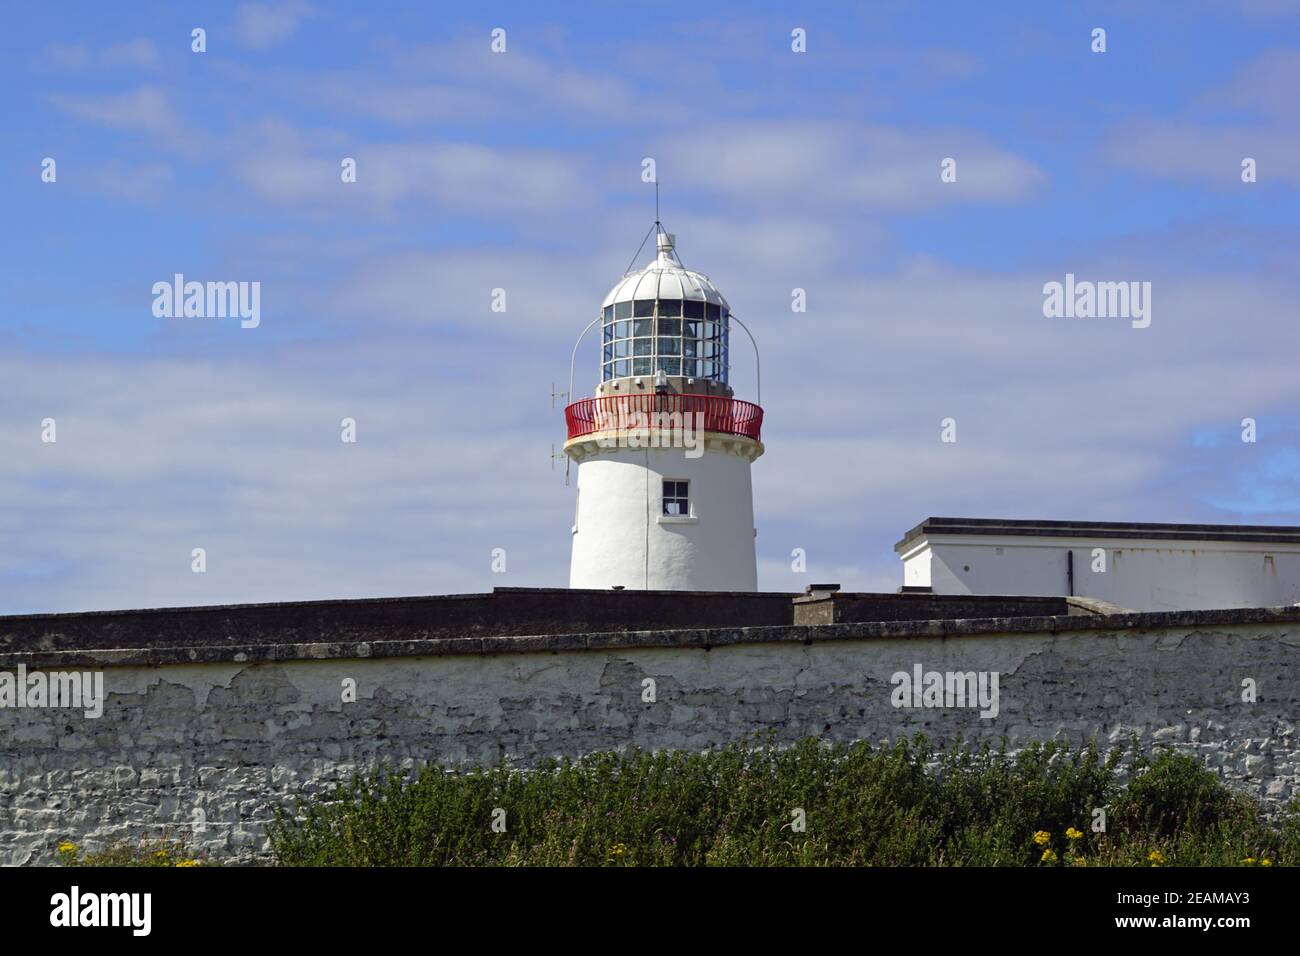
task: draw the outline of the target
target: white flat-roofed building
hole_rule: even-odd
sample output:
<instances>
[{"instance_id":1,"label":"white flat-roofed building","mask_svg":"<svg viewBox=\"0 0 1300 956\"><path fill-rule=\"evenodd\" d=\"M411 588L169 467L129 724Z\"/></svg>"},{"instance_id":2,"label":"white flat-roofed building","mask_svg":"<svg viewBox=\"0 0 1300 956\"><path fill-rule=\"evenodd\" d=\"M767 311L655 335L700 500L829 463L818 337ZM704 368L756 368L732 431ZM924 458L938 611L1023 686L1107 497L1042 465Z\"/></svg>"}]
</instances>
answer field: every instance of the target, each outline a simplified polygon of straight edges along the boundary
<instances>
[{"instance_id":1,"label":"white flat-roofed building","mask_svg":"<svg viewBox=\"0 0 1300 956\"><path fill-rule=\"evenodd\" d=\"M943 594L1006 595L1059 595L1091 598L1138 611L1276 606L1300 602L1300 527L950 518L930 517L911 530L894 547L904 563L904 588Z\"/></svg>"}]
</instances>

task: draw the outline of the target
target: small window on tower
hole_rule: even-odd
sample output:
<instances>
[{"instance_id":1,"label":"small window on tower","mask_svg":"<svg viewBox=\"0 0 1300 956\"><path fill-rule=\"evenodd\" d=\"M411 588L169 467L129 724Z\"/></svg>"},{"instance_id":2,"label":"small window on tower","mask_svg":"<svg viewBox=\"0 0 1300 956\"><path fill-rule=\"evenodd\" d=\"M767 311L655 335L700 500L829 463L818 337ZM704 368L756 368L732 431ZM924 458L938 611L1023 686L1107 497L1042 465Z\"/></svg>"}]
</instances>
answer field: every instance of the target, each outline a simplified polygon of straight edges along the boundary
<instances>
[{"instance_id":1,"label":"small window on tower","mask_svg":"<svg viewBox=\"0 0 1300 956\"><path fill-rule=\"evenodd\" d=\"M689 496L689 480L664 480L662 497L663 503L663 516L685 517L690 515Z\"/></svg>"}]
</instances>

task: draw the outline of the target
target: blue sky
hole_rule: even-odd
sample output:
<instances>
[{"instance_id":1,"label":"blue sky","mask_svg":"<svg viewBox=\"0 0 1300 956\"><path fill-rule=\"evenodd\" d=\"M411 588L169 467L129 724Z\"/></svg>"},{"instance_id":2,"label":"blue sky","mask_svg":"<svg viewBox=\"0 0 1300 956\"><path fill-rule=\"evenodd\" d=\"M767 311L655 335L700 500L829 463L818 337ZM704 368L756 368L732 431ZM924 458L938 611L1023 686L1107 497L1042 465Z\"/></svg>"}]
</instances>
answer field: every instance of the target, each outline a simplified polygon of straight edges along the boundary
<instances>
[{"instance_id":1,"label":"blue sky","mask_svg":"<svg viewBox=\"0 0 1300 956\"><path fill-rule=\"evenodd\" d=\"M642 157L656 158L665 220L687 265L710 274L760 341L768 452L754 467L761 587L791 591L826 578L858 590L893 589L902 579L892 544L925 515L1294 523L1300 510L1296 299L1300 244L1300 3L1280 0L1140 4L506 4L481 7L303 2L206 4L10 4L0 46L4 136L0 159L0 612L489 590L494 585L564 585L574 493L549 457L564 435L550 386L564 387L572 345L653 220L653 192L640 179ZM261 282L262 324L154 317L150 287L180 271L192 279ZM1152 282L1153 324L1043 317L1042 286L1070 272L1086 280ZM740 353L732 384L753 399L752 359ZM580 354L578 391L595 383L596 356ZM339 442L341 418L357 419L357 444ZM341 157L357 159L357 183L340 183ZM191 548L207 549L208 573L190 572ZM958 442L939 442L942 418L958 420ZM942 158L957 159L957 183L939 182ZM1242 418L1258 420L1258 442L1239 441ZM808 575L791 573L791 549L807 551ZM1241 158L1257 160L1258 182L1241 182ZM794 287L807 289L808 312L790 312ZM807 30L807 53L790 51L793 28ZM192 28L207 30L207 52L191 52ZM58 442L39 441L44 418L57 421ZM505 314L488 309L496 287L509 295ZM43 158L57 160L57 182L41 182ZM507 549L507 573L490 571L496 547ZM1091 52L1093 28L1106 29L1106 53ZM488 50L496 27L506 30L506 53Z\"/></svg>"}]
</instances>

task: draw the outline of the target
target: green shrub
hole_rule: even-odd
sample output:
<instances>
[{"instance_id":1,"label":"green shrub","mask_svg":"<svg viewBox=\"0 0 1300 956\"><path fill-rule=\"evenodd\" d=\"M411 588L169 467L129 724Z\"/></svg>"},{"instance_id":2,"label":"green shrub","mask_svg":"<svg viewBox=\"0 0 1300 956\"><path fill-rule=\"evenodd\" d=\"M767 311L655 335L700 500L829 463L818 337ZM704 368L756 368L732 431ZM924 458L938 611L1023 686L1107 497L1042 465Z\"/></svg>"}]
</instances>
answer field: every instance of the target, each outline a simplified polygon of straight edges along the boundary
<instances>
[{"instance_id":1,"label":"green shrub","mask_svg":"<svg viewBox=\"0 0 1300 956\"><path fill-rule=\"evenodd\" d=\"M1294 863L1300 856L1300 812L1270 824L1247 798L1235 795L1191 758L1166 752L1132 765L1127 789L1120 784L1120 751L1102 755L1092 746L1074 749L1052 742L1030 746L1015 754L958 744L938 753L920 736L888 746L828 745L811 738L780 749L769 740L702 753L629 751L547 763L529 772L499 767L451 771L429 764L410 774L381 768L357 776L324 797L277 808L269 834L277 861L286 865L422 866L489 865L1141 865ZM1107 806L1107 833L1092 832L1093 810ZM492 829L494 809L504 810L505 832ZM803 810L806 828L796 827L795 810Z\"/></svg>"},{"instance_id":2,"label":"green shrub","mask_svg":"<svg viewBox=\"0 0 1300 956\"><path fill-rule=\"evenodd\" d=\"M1165 838L1173 837L1183 830L1202 832L1222 824L1239 815L1249 813L1252 808L1247 799L1238 797L1227 790L1218 777L1189 755L1162 750L1152 758L1140 754L1132 767L1130 783L1117 800L1115 817L1118 824L1134 832Z\"/></svg>"}]
</instances>

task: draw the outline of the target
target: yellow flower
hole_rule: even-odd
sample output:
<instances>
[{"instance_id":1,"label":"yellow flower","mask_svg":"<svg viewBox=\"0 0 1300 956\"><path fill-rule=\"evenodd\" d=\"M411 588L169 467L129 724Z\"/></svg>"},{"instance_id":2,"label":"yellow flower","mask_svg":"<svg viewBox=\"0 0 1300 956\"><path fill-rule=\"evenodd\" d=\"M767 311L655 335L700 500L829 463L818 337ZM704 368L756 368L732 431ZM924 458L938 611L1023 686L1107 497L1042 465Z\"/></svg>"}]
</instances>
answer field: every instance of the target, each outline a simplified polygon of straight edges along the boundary
<instances>
[{"instance_id":1,"label":"yellow flower","mask_svg":"<svg viewBox=\"0 0 1300 956\"><path fill-rule=\"evenodd\" d=\"M1085 867L1088 865L1086 857L1082 856L1078 856L1072 860L1072 865L1077 866L1081 866Z\"/></svg>"},{"instance_id":2,"label":"yellow flower","mask_svg":"<svg viewBox=\"0 0 1300 956\"><path fill-rule=\"evenodd\" d=\"M1048 863L1055 863L1058 859L1057 854L1049 848L1044 851L1041 857L1041 862Z\"/></svg>"},{"instance_id":3,"label":"yellow flower","mask_svg":"<svg viewBox=\"0 0 1300 956\"><path fill-rule=\"evenodd\" d=\"M610 851L611 855L615 857L620 857L626 854L626 846L622 843L613 844Z\"/></svg>"},{"instance_id":4,"label":"yellow flower","mask_svg":"<svg viewBox=\"0 0 1300 956\"><path fill-rule=\"evenodd\" d=\"M1272 863L1270 859L1266 858L1260 858L1259 865L1263 867L1271 867Z\"/></svg>"},{"instance_id":5,"label":"yellow flower","mask_svg":"<svg viewBox=\"0 0 1300 956\"><path fill-rule=\"evenodd\" d=\"M1065 834L1068 839L1073 841L1082 838L1083 833L1071 826L1065 832Z\"/></svg>"},{"instance_id":6,"label":"yellow flower","mask_svg":"<svg viewBox=\"0 0 1300 956\"><path fill-rule=\"evenodd\" d=\"M1250 857L1242 860L1241 862L1245 865L1254 865L1256 862L1256 858Z\"/></svg>"},{"instance_id":7,"label":"yellow flower","mask_svg":"<svg viewBox=\"0 0 1300 956\"><path fill-rule=\"evenodd\" d=\"M1038 831L1032 836L1035 843L1041 846L1047 844L1050 839L1050 834L1045 831Z\"/></svg>"},{"instance_id":8,"label":"yellow flower","mask_svg":"<svg viewBox=\"0 0 1300 956\"><path fill-rule=\"evenodd\" d=\"M58 852L65 854L73 853L76 849L75 844L69 841L63 841L58 846Z\"/></svg>"},{"instance_id":9,"label":"yellow flower","mask_svg":"<svg viewBox=\"0 0 1300 956\"><path fill-rule=\"evenodd\" d=\"M185 861L179 861L175 863L175 867L197 867L199 864L197 860L187 860Z\"/></svg>"},{"instance_id":10,"label":"yellow flower","mask_svg":"<svg viewBox=\"0 0 1300 956\"><path fill-rule=\"evenodd\" d=\"M1152 866L1160 866L1165 862L1165 858L1159 850L1152 850L1148 856L1148 860L1150 861Z\"/></svg>"},{"instance_id":11,"label":"yellow flower","mask_svg":"<svg viewBox=\"0 0 1300 956\"><path fill-rule=\"evenodd\" d=\"M164 849L159 849L154 854L155 858L162 859L166 859L168 855L168 851Z\"/></svg>"}]
</instances>

